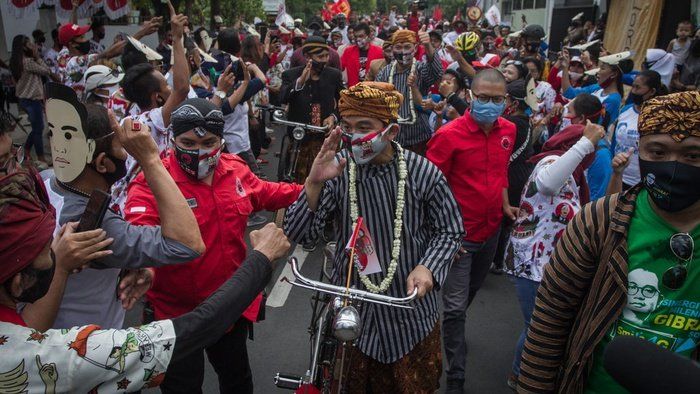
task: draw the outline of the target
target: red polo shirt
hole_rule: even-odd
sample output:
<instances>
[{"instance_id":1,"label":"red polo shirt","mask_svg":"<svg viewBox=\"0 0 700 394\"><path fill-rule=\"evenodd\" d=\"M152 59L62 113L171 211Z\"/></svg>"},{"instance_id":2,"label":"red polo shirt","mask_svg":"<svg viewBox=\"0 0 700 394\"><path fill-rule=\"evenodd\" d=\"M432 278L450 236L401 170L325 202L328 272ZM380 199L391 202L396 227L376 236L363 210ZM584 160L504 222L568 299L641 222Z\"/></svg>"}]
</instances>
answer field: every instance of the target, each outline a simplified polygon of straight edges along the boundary
<instances>
[{"instance_id":1,"label":"red polo shirt","mask_svg":"<svg viewBox=\"0 0 700 394\"><path fill-rule=\"evenodd\" d=\"M236 155L222 154L211 185L190 179L179 166L173 153L162 161L195 214L206 249L204 255L188 263L155 268L155 274L153 286L146 296L154 308L156 320L173 318L191 311L222 285L240 266L246 255L246 244L244 238L248 217L252 212L262 210L274 210L291 205L298 197L302 189L301 185L262 181L253 174L245 162ZM156 201L141 172L130 185L125 210L125 218L131 223L141 225L156 225L160 223ZM260 294L242 315L250 321L256 322L261 301Z\"/></svg>"},{"instance_id":2,"label":"red polo shirt","mask_svg":"<svg viewBox=\"0 0 700 394\"><path fill-rule=\"evenodd\" d=\"M499 228L502 218L502 190L508 187L508 165L516 134L516 128L513 123L501 117L497 121L488 135L483 132L467 111L463 116L440 128L427 145L427 158L435 164L444 174L460 207L467 235L464 240L475 242L483 242L493 235Z\"/></svg>"}]
</instances>

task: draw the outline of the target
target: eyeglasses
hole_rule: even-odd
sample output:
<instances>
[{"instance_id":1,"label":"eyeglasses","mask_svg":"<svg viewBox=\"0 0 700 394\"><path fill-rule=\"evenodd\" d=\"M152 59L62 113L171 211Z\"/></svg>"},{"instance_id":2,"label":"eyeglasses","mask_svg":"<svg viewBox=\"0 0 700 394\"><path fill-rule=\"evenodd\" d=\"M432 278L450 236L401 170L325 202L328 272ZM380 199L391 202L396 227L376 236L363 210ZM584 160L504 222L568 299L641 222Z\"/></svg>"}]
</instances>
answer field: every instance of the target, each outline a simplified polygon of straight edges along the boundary
<instances>
[{"instance_id":1,"label":"eyeglasses","mask_svg":"<svg viewBox=\"0 0 700 394\"><path fill-rule=\"evenodd\" d=\"M687 265L692 261L694 250L694 239L687 233L677 233L670 238L669 243L672 252L676 258L680 260L676 265L665 271L662 278L662 282L664 286L672 290L676 290L682 287L687 277L688 270Z\"/></svg>"},{"instance_id":2,"label":"eyeglasses","mask_svg":"<svg viewBox=\"0 0 700 394\"><path fill-rule=\"evenodd\" d=\"M628 295L633 296L637 294L641 291L642 296L646 298L651 298L655 296L658 292L658 291L655 287L650 285L646 285L640 288L636 283L630 281L628 288L628 292L627 290Z\"/></svg>"},{"instance_id":3,"label":"eyeglasses","mask_svg":"<svg viewBox=\"0 0 700 394\"><path fill-rule=\"evenodd\" d=\"M499 105L506 101L506 96L498 96L478 95L474 95L470 90L470 95L473 102L475 98L479 103L483 104L487 104L490 102Z\"/></svg>"},{"instance_id":4,"label":"eyeglasses","mask_svg":"<svg viewBox=\"0 0 700 394\"><path fill-rule=\"evenodd\" d=\"M524 63L518 60L510 60L505 63L506 66L510 65L521 66L525 65L524 64Z\"/></svg>"}]
</instances>

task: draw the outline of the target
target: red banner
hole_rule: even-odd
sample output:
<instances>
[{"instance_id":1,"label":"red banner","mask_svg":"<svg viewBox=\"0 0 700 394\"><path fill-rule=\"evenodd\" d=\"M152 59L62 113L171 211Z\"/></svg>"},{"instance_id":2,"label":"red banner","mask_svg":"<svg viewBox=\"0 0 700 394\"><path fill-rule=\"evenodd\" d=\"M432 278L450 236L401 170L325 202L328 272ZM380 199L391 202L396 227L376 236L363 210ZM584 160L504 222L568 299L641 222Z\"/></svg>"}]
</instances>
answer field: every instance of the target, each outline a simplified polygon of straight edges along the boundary
<instances>
[{"instance_id":1,"label":"red banner","mask_svg":"<svg viewBox=\"0 0 700 394\"><path fill-rule=\"evenodd\" d=\"M70 18L73 8L71 0L10 0L8 3L10 12L16 17L20 18L28 12L34 12L42 5L51 6L55 7L56 14L59 19L66 19ZM103 8L107 16L111 19L117 19L127 14L130 10L128 0L79 0L78 10L77 13L79 18L89 18L97 11Z\"/></svg>"},{"instance_id":2,"label":"red banner","mask_svg":"<svg viewBox=\"0 0 700 394\"><path fill-rule=\"evenodd\" d=\"M342 13L347 17L350 15L351 9L350 3L349 0L337 0L332 4L330 6L330 10L333 16Z\"/></svg>"},{"instance_id":3,"label":"red banner","mask_svg":"<svg viewBox=\"0 0 700 394\"><path fill-rule=\"evenodd\" d=\"M438 4L434 9L433 13L433 17L432 17L434 21L438 22L442 20L443 16L442 10L440 6Z\"/></svg>"}]
</instances>

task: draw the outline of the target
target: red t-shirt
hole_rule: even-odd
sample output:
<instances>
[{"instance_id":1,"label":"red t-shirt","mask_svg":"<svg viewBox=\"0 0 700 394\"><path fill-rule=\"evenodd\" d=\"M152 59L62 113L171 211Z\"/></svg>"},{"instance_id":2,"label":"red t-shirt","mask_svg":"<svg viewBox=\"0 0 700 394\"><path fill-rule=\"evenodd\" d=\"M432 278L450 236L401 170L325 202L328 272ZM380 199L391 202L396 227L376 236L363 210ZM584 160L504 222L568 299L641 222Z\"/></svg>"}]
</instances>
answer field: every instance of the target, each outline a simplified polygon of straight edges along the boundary
<instances>
[{"instance_id":1,"label":"red t-shirt","mask_svg":"<svg viewBox=\"0 0 700 394\"><path fill-rule=\"evenodd\" d=\"M3 305L0 305L0 321L15 324L21 326L26 327L26 323L18 313L14 310Z\"/></svg>"},{"instance_id":2,"label":"red t-shirt","mask_svg":"<svg viewBox=\"0 0 700 394\"><path fill-rule=\"evenodd\" d=\"M516 128L513 123L499 116L489 135L485 134L467 111L462 117L456 119L439 129L428 143L426 156L443 172L461 209L466 234L465 241L482 242L493 236L500 226L502 218L502 190L508 187L508 165L515 141Z\"/></svg>"},{"instance_id":3,"label":"red t-shirt","mask_svg":"<svg viewBox=\"0 0 700 394\"><path fill-rule=\"evenodd\" d=\"M188 263L156 267L153 286L146 295L154 308L156 320L173 318L191 311L222 285L241 265L246 255L246 244L244 238L248 217L253 212L264 210L272 211L291 205L298 197L302 189L301 185L262 181L253 174L245 162L236 155L223 154L215 171L212 186L190 179L179 166L173 153L162 162L192 209L198 224L206 249L202 256ZM130 184L124 215L129 222L140 225L158 225L160 221L155 199L142 173ZM241 316L253 322L257 320L262 297L258 296Z\"/></svg>"}]
</instances>

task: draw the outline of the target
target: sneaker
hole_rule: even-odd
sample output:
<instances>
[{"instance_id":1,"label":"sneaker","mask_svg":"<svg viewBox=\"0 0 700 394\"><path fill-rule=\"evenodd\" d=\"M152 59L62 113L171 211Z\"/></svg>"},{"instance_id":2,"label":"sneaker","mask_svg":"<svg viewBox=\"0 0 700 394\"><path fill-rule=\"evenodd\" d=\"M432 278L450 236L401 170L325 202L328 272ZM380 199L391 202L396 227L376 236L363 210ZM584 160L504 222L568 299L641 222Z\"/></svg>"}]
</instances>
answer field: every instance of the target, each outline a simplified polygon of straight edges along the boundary
<instances>
[{"instance_id":1,"label":"sneaker","mask_svg":"<svg viewBox=\"0 0 700 394\"><path fill-rule=\"evenodd\" d=\"M448 394L463 394L464 392L464 385L465 381L462 379L447 379L446 389L445 393Z\"/></svg>"},{"instance_id":2,"label":"sneaker","mask_svg":"<svg viewBox=\"0 0 700 394\"><path fill-rule=\"evenodd\" d=\"M256 212L255 212L250 215L249 216L247 223L247 227L255 227L266 223L267 222L267 218L261 214Z\"/></svg>"},{"instance_id":3,"label":"sneaker","mask_svg":"<svg viewBox=\"0 0 700 394\"><path fill-rule=\"evenodd\" d=\"M498 275L502 275L504 272L503 268L501 268L497 267L493 262L490 267L490 272L493 274Z\"/></svg>"},{"instance_id":4,"label":"sneaker","mask_svg":"<svg viewBox=\"0 0 700 394\"><path fill-rule=\"evenodd\" d=\"M313 252L316 248L316 244L317 244L316 240L312 240L314 241L310 241L306 242L302 245L302 249L307 252Z\"/></svg>"},{"instance_id":5,"label":"sneaker","mask_svg":"<svg viewBox=\"0 0 700 394\"><path fill-rule=\"evenodd\" d=\"M507 380L507 384L510 389L514 391L517 391L518 381L518 377L512 373L511 373L508 378Z\"/></svg>"}]
</instances>

